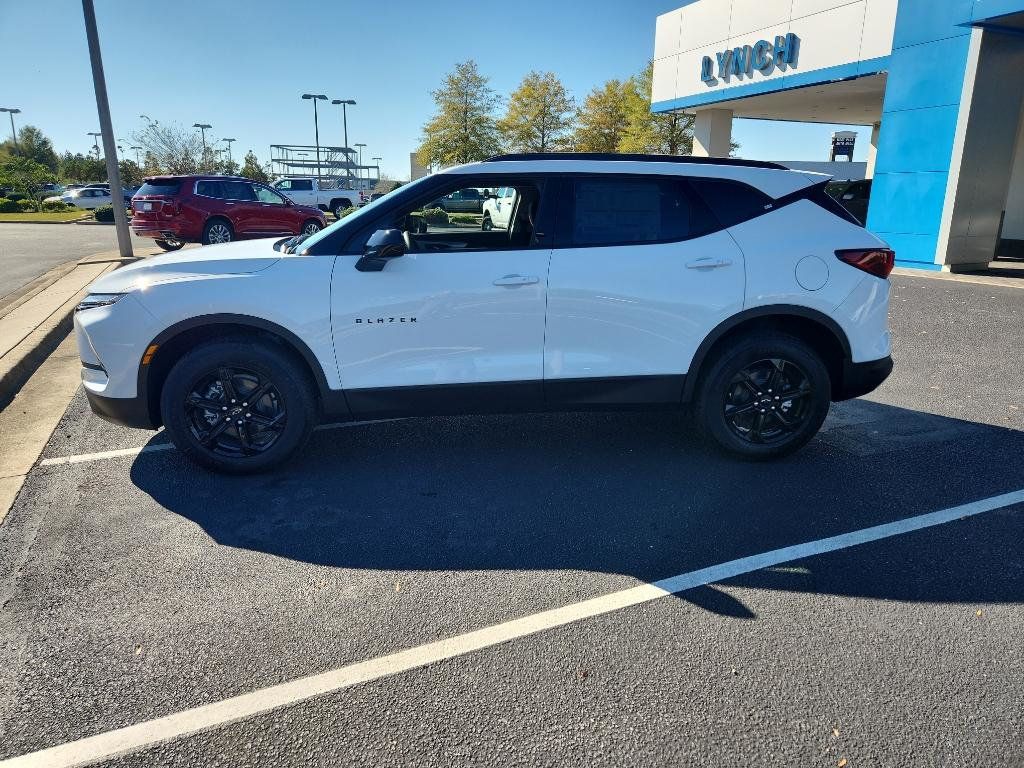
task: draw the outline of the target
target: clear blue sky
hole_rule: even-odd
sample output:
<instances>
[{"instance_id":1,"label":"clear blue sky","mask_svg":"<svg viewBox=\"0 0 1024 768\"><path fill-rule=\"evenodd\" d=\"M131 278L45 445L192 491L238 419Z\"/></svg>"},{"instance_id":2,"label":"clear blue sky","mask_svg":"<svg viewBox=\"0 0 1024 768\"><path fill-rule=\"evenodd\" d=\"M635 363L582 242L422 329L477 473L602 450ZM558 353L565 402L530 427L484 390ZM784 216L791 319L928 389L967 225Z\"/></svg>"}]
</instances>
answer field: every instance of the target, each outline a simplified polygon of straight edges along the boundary
<instances>
[{"instance_id":1,"label":"clear blue sky","mask_svg":"<svg viewBox=\"0 0 1024 768\"><path fill-rule=\"evenodd\" d=\"M304 91L359 101L349 112L349 141L367 143L364 157L383 156L382 169L397 179L409 177L408 153L417 147L421 127L433 111L430 93L456 62L473 57L498 93L506 96L530 69L555 71L580 102L593 87L611 78L625 78L642 68L653 52L655 16L683 4L678 0L520 0L500 3L381 0L374 2L279 0L95 0L116 138L126 141L144 125L138 114L188 126L201 121L213 126L207 137L237 137L233 152L239 160L250 147L264 163L271 143L313 144L312 108L299 98ZM99 130L80 3L70 0L55 3L0 0L0 45L7 73L0 85L0 106L21 108L18 125L35 124L50 136L57 150L88 151L93 141L85 132ZM755 159L826 160L830 132L846 127L736 120L734 132L742 156ZM329 106L321 112L321 143L341 145L341 108ZM869 129L852 127L860 131L857 160L865 156ZM4 119L0 136L10 130Z\"/></svg>"}]
</instances>

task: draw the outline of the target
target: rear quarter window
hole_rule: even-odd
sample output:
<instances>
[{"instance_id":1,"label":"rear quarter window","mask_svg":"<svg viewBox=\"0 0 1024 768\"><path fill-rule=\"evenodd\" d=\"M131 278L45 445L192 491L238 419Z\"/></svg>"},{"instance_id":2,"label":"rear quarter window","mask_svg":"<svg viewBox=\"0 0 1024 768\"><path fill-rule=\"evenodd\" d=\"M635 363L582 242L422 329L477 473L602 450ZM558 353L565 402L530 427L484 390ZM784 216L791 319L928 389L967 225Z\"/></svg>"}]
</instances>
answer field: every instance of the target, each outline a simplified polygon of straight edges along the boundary
<instances>
[{"instance_id":1,"label":"rear quarter window","mask_svg":"<svg viewBox=\"0 0 1024 768\"><path fill-rule=\"evenodd\" d=\"M690 177L691 186L707 205L723 227L730 227L765 213L773 204L772 198L760 191L744 183L730 180Z\"/></svg>"}]
</instances>

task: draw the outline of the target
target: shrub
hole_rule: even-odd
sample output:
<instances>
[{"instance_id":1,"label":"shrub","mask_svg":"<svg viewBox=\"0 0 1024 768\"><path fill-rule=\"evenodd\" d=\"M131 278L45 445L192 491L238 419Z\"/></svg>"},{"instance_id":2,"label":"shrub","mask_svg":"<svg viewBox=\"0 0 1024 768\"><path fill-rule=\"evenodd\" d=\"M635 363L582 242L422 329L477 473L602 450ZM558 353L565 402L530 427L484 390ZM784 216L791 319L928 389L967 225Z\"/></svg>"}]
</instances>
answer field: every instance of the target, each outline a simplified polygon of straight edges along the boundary
<instances>
[{"instance_id":1,"label":"shrub","mask_svg":"<svg viewBox=\"0 0 1024 768\"><path fill-rule=\"evenodd\" d=\"M457 224L472 224L479 225L483 217L479 214L465 213L455 213L448 215L449 222Z\"/></svg>"},{"instance_id":2,"label":"shrub","mask_svg":"<svg viewBox=\"0 0 1024 768\"><path fill-rule=\"evenodd\" d=\"M0 199L0 213L16 213L20 211L16 201L15 201L5 197Z\"/></svg>"},{"instance_id":3,"label":"shrub","mask_svg":"<svg viewBox=\"0 0 1024 768\"><path fill-rule=\"evenodd\" d=\"M94 217L96 221L108 223L112 223L114 220L114 208L110 205L109 205L99 207L94 210Z\"/></svg>"},{"instance_id":4,"label":"shrub","mask_svg":"<svg viewBox=\"0 0 1024 768\"><path fill-rule=\"evenodd\" d=\"M34 212L38 210L36 201L31 199L26 198L17 201L16 204L18 207L19 212Z\"/></svg>"},{"instance_id":5,"label":"shrub","mask_svg":"<svg viewBox=\"0 0 1024 768\"><path fill-rule=\"evenodd\" d=\"M428 225L441 226L445 226L449 224L449 216L443 209L437 208L425 209L422 213L422 218L425 219Z\"/></svg>"},{"instance_id":6,"label":"shrub","mask_svg":"<svg viewBox=\"0 0 1024 768\"><path fill-rule=\"evenodd\" d=\"M72 207L59 200L54 201L43 201L41 208L43 212L64 212L72 209Z\"/></svg>"}]
</instances>

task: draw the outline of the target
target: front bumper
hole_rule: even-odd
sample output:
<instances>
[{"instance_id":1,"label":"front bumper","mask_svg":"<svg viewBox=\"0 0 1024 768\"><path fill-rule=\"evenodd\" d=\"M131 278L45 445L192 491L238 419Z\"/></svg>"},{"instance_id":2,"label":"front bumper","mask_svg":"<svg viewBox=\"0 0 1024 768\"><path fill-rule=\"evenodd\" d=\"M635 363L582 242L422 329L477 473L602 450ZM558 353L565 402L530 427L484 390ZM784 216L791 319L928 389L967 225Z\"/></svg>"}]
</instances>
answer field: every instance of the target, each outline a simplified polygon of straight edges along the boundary
<instances>
[{"instance_id":1,"label":"front bumper","mask_svg":"<svg viewBox=\"0 0 1024 768\"><path fill-rule=\"evenodd\" d=\"M855 398L873 391L885 381L893 370L894 365L891 356L887 356L881 359L857 363L847 362L844 367L842 384L839 391L833 393L833 400L839 401Z\"/></svg>"},{"instance_id":2,"label":"front bumper","mask_svg":"<svg viewBox=\"0 0 1024 768\"><path fill-rule=\"evenodd\" d=\"M102 396L86 388L86 394L91 410L98 416L113 423L133 428L148 429L152 430L157 428L151 418L148 405L145 398L118 398Z\"/></svg>"}]
</instances>

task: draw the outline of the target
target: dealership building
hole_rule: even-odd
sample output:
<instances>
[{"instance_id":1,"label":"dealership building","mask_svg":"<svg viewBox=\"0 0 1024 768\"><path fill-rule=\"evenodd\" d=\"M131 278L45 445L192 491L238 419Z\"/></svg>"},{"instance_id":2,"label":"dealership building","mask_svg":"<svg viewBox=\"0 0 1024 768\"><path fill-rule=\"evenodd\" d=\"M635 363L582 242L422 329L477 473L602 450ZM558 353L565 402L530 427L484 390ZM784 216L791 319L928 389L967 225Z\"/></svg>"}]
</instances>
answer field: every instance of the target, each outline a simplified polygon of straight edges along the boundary
<instances>
[{"instance_id":1,"label":"dealership building","mask_svg":"<svg viewBox=\"0 0 1024 768\"><path fill-rule=\"evenodd\" d=\"M1024 256L1024 0L694 0L657 18L652 99L654 112L684 111L695 115L694 155L728 156L734 118L865 125L870 136L866 175L873 181L866 225L895 248L900 266L957 271L984 269L996 256Z\"/></svg>"}]
</instances>

